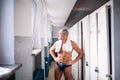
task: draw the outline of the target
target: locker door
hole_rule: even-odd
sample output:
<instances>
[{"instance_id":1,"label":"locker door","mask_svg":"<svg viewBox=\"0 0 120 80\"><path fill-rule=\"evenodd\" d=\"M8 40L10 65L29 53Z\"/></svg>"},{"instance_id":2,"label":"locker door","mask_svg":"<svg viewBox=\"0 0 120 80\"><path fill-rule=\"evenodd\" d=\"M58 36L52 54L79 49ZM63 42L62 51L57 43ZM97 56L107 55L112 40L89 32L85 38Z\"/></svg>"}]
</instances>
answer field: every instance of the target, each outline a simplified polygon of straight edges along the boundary
<instances>
[{"instance_id":1,"label":"locker door","mask_svg":"<svg viewBox=\"0 0 120 80\"><path fill-rule=\"evenodd\" d=\"M98 14L98 65L99 69L98 80L109 80L109 78L105 76L107 75L105 74L109 74L109 65L110 67L109 60L109 47L108 42L109 44L108 30L107 14L106 10L107 12L107 8L108 7L104 6L103 7L99 9Z\"/></svg>"},{"instance_id":2,"label":"locker door","mask_svg":"<svg viewBox=\"0 0 120 80\"><path fill-rule=\"evenodd\" d=\"M78 40L76 30L77 30L77 26L75 24L74 26L70 28L69 32L71 33L68 33L73 35L69 35L70 39L76 42L77 44L77 38ZM78 63L76 63L72 65L72 77L73 79L78 80ZM78 54L74 51L73 51L72 55L72 59L75 59Z\"/></svg>"},{"instance_id":3,"label":"locker door","mask_svg":"<svg viewBox=\"0 0 120 80\"><path fill-rule=\"evenodd\" d=\"M89 80L90 79L89 75L90 76L89 72L91 71L89 71L90 67L90 63L89 65L90 61L90 57L89 59L90 55L89 53L90 53L89 47L90 48L89 46L90 42L89 44L90 39L89 41L90 37L89 34L90 36L89 32L90 34L89 27L89 16L87 16L82 20L83 24L83 45L84 59L84 80Z\"/></svg>"},{"instance_id":4,"label":"locker door","mask_svg":"<svg viewBox=\"0 0 120 80\"><path fill-rule=\"evenodd\" d=\"M77 23L73 26L74 30L73 36L74 36L73 40L78 44L78 23ZM79 73L78 75L79 68L78 70L79 66L78 68L78 63L77 61L74 65L73 63L74 73L74 79L77 80L78 80L78 79ZM77 57L78 55L79 54L75 51L73 51L73 59Z\"/></svg>"},{"instance_id":5,"label":"locker door","mask_svg":"<svg viewBox=\"0 0 120 80\"><path fill-rule=\"evenodd\" d=\"M90 15L90 79L88 80L97 80L97 72L98 74L97 67L98 69L97 64L97 26L96 13L95 12L91 14Z\"/></svg>"}]
</instances>

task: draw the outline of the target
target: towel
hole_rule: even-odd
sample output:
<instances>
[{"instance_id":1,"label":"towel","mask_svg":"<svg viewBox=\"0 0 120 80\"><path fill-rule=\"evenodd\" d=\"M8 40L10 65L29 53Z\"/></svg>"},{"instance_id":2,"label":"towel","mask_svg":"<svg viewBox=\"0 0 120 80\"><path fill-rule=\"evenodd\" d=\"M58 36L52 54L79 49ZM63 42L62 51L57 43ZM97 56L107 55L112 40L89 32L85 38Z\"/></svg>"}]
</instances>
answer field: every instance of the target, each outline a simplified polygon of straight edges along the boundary
<instances>
[{"instance_id":1,"label":"towel","mask_svg":"<svg viewBox=\"0 0 120 80\"><path fill-rule=\"evenodd\" d=\"M65 48L66 52L68 52L72 51L73 47L72 49L72 45L70 39L68 38L66 42ZM60 52L61 47L62 43L62 40L58 40L56 46L55 52Z\"/></svg>"}]
</instances>

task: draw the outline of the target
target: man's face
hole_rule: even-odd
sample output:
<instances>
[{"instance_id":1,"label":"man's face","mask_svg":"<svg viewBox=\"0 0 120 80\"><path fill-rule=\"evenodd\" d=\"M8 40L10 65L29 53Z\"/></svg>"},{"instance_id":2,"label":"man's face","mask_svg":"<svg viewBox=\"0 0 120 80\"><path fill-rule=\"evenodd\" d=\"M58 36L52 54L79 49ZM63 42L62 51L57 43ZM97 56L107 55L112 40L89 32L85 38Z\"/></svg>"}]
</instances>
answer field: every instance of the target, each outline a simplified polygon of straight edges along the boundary
<instances>
[{"instance_id":1,"label":"man's face","mask_svg":"<svg viewBox=\"0 0 120 80\"><path fill-rule=\"evenodd\" d=\"M66 40L67 35L61 31L59 31L58 34L58 39L62 40Z\"/></svg>"}]
</instances>

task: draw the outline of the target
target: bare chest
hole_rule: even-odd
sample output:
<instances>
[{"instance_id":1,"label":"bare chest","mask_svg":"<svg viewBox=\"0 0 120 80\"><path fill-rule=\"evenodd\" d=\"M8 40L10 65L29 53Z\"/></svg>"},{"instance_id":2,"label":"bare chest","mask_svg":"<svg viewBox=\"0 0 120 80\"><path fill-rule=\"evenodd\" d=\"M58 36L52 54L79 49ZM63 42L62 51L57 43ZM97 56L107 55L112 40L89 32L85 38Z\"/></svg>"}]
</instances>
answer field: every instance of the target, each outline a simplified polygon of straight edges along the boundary
<instances>
[{"instance_id":1,"label":"bare chest","mask_svg":"<svg viewBox=\"0 0 120 80\"><path fill-rule=\"evenodd\" d=\"M60 51L60 53L65 53L66 51L66 45L64 44L62 44Z\"/></svg>"}]
</instances>

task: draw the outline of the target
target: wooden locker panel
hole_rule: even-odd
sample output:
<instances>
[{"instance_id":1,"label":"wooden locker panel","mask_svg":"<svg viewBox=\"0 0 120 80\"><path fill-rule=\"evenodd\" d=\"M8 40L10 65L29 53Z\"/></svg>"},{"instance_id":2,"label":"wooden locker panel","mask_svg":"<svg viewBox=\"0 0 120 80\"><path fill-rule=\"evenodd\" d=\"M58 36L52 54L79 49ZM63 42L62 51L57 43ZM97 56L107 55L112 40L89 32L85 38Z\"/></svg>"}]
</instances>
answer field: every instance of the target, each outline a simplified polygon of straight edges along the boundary
<instances>
[{"instance_id":1,"label":"wooden locker panel","mask_svg":"<svg viewBox=\"0 0 120 80\"><path fill-rule=\"evenodd\" d=\"M73 31L73 27L72 27L70 28L69 29L69 34L72 34L74 30ZM72 78L74 78L74 69L72 65L72 69L71 73L72 71L71 75L72 73ZM73 40L73 36L75 35L69 35L69 37L72 41ZM72 57L73 59L73 56Z\"/></svg>"},{"instance_id":2,"label":"wooden locker panel","mask_svg":"<svg viewBox=\"0 0 120 80\"><path fill-rule=\"evenodd\" d=\"M79 29L78 34L79 37L77 38L79 38L78 43L80 44L78 44L81 49L81 21L79 21L78 26L78 31ZM81 74L82 70L82 64L80 59L78 65L78 71L79 69L78 73L79 71L79 77L78 75L79 79L80 80L81 80L82 76L81 78L82 72Z\"/></svg>"},{"instance_id":3,"label":"wooden locker panel","mask_svg":"<svg viewBox=\"0 0 120 80\"><path fill-rule=\"evenodd\" d=\"M78 77L79 73L78 72L78 62L76 62L76 63L72 65L72 70L73 68L72 72L73 78L75 80L79 80ZM74 50L73 52L74 56L73 54L73 59L75 59L77 55L77 54Z\"/></svg>"},{"instance_id":4,"label":"wooden locker panel","mask_svg":"<svg viewBox=\"0 0 120 80\"><path fill-rule=\"evenodd\" d=\"M108 42L109 44L108 37L108 29L107 14L107 9L106 5L102 7L101 7L98 12L98 65L99 69L98 80L109 80L109 78L105 76L107 75L105 74L109 74L109 60L108 62L109 58L109 49Z\"/></svg>"},{"instance_id":5,"label":"wooden locker panel","mask_svg":"<svg viewBox=\"0 0 120 80\"><path fill-rule=\"evenodd\" d=\"M90 15L90 79L88 80L97 80L97 54L98 56L97 51L97 26L96 13L95 12L91 14Z\"/></svg>"},{"instance_id":6,"label":"wooden locker panel","mask_svg":"<svg viewBox=\"0 0 120 80\"><path fill-rule=\"evenodd\" d=\"M89 23L89 15L87 16L82 20L83 26L83 45L84 59L84 80L89 80L90 78L90 70L89 72L90 68L90 49L89 51L90 45L89 46L90 42L90 36Z\"/></svg>"},{"instance_id":7,"label":"wooden locker panel","mask_svg":"<svg viewBox=\"0 0 120 80\"><path fill-rule=\"evenodd\" d=\"M73 35L74 36L73 41L75 41L78 46L78 38L79 40L78 35L78 23L76 23L73 27L74 30ZM74 65L73 63L74 73L74 79L77 80L78 80L79 73L78 72L79 68L78 70L78 63L77 61ZM75 51L73 51L73 58L76 58L78 55L79 54Z\"/></svg>"},{"instance_id":8,"label":"wooden locker panel","mask_svg":"<svg viewBox=\"0 0 120 80\"><path fill-rule=\"evenodd\" d=\"M80 49L82 47L81 44L82 46L81 41L81 21L79 21L78 30L79 28L78 36L79 34L79 42L78 40L79 44Z\"/></svg>"}]
</instances>

